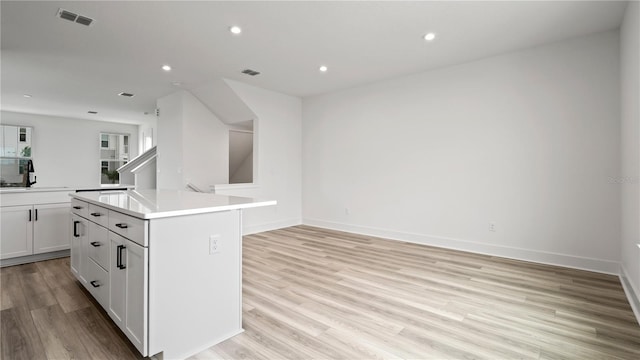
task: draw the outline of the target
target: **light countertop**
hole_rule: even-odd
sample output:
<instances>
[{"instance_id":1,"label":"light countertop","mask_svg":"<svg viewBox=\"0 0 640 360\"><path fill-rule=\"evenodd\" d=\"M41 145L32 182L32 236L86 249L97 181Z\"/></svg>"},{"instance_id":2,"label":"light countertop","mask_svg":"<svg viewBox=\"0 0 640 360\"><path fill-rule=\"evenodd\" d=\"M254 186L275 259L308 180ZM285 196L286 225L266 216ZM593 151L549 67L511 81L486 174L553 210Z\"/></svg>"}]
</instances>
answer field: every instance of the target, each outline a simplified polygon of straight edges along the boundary
<instances>
[{"instance_id":1,"label":"light countertop","mask_svg":"<svg viewBox=\"0 0 640 360\"><path fill-rule=\"evenodd\" d=\"M258 200L250 198L230 196L207 193L199 193L186 191L168 190L129 190L127 191L85 192L69 194L71 197L142 219L149 219L197 214L275 205L277 202L273 200Z\"/></svg>"},{"instance_id":2,"label":"light countertop","mask_svg":"<svg viewBox=\"0 0 640 360\"><path fill-rule=\"evenodd\" d=\"M109 191L111 187L107 186L95 186L91 187L85 186L77 186L73 187L65 186L53 186L49 187L45 186L42 187L38 186L34 186L30 187L8 187L0 188L0 194L11 194L42 192L57 192L64 191L68 192L83 191ZM123 185L121 186L113 186L114 189L133 188L133 185Z\"/></svg>"},{"instance_id":3,"label":"light countertop","mask_svg":"<svg viewBox=\"0 0 640 360\"><path fill-rule=\"evenodd\" d=\"M32 187L28 188L24 187L8 187L4 188L0 188L0 193L23 193L44 192L48 192L69 191L74 191L76 190L71 188L65 187Z\"/></svg>"}]
</instances>

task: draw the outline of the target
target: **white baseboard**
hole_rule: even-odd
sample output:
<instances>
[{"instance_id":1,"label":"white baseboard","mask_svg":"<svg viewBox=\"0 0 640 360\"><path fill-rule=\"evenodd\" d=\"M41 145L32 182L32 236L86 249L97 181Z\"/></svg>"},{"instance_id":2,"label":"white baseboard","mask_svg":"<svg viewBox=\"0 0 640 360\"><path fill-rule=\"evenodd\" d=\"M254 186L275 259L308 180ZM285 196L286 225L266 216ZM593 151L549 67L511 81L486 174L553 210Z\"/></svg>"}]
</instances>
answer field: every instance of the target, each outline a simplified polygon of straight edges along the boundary
<instances>
[{"instance_id":1,"label":"white baseboard","mask_svg":"<svg viewBox=\"0 0 640 360\"><path fill-rule=\"evenodd\" d=\"M631 282L625 267L622 264L620 267L620 280L628 300L630 304L635 316L638 323L640 324L640 291L634 288L633 284Z\"/></svg>"},{"instance_id":2,"label":"white baseboard","mask_svg":"<svg viewBox=\"0 0 640 360\"><path fill-rule=\"evenodd\" d=\"M243 226L243 235L249 235L261 232L279 229L298 225L302 225L302 218L294 218L292 219L288 219L282 220L275 222L265 223L254 225L247 226L247 225Z\"/></svg>"},{"instance_id":3,"label":"white baseboard","mask_svg":"<svg viewBox=\"0 0 640 360\"><path fill-rule=\"evenodd\" d=\"M317 219L303 218L302 223L306 225L384 238L432 246L514 259L592 271L609 274L618 275L620 266L619 262L599 259L590 258L519 248L480 243L467 240L422 234L404 232L335 222Z\"/></svg>"}]
</instances>

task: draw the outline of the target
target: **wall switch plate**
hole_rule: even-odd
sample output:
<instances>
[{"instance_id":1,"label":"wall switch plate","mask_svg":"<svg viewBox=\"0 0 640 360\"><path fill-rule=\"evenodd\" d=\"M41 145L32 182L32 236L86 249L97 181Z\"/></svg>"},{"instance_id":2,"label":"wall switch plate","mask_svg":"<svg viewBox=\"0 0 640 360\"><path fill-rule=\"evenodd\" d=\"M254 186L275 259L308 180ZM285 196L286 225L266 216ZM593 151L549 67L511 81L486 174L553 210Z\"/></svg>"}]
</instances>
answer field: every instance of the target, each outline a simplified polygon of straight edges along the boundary
<instances>
[{"instance_id":1,"label":"wall switch plate","mask_svg":"<svg viewBox=\"0 0 640 360\"><path fill-rule=\"evenodd\" d=\"M489 225L489 231L494 232L496 231L496 224L494 222L490 222Z\"/></svg>"},{"instance_id":2,"label":"wall switch plate","mask_svg":"<svg viewBox=\"0 0 640 360\"><path fill-rule=\"evenodd\" d=\"M217 235L210 235L209 240L209 254L211 255L220 252L219 243L220 236L219 234Z\"/></svg>"}]
</instances>

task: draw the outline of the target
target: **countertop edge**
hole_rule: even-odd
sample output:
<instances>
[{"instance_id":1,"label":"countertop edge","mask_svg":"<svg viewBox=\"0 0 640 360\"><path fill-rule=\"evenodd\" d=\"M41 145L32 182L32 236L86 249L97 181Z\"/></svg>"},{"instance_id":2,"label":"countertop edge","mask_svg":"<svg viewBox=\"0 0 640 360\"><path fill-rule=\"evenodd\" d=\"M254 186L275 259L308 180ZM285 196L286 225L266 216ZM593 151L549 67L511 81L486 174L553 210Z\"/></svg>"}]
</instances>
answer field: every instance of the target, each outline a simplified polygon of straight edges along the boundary
<instances>
[{"instance_id":1,"label":"countertop edge","mask_svg":"<svg viewBox=\"0 0 640 360\"><path fill-rule=\"evenodd\" d=\"M123 189L133 189L133 186L129 185L122 185L124 186L105 187L85 186L69 187L65 186L55 187L37 187L24 188L20 187L16 188L12 187L0 188L0 194L25 194L39 192L57 192L98 191L117 191Z\"/></svg>"},{"instance_id":2,"label":"countertop edge","mask_svg":"<svg viewBox=\"0 0 640 360\"><path fill-rule=\"evenodd\" d=\"M278 204L276 200L256 200L253 202L241 204L224 205L198 208L166 211L162 211L151 213L142 213L123 208L118 206L105 203L82 196L83 193L74 193L67 195L72 198L109 209L110 210L131 216L140 219L146 220L182 216L209 213L243 209L274 205ZM226 195L216 195L219 196L228 196Z\"/></svg>"},{"instance_id":3,"label":"countertop edge","mask_svg":"<svg viewBox=\"0 0 640 360\"><path fill-rule=\"evenodd\" d=\"M242 204L227 205L223 206L218 206L206 208L201 208L185 210L168 211L156 213L148 214L142 214L144 215L143 219L153 219L169 217L173 217L208 213L225 211L232 210L237 210L265 206L276 205L278 201L272 200L268 201L260 201L252 203ZM139 213L134 213L138 215L130 215L141 218Z\"/></svg>"}]
</instances>

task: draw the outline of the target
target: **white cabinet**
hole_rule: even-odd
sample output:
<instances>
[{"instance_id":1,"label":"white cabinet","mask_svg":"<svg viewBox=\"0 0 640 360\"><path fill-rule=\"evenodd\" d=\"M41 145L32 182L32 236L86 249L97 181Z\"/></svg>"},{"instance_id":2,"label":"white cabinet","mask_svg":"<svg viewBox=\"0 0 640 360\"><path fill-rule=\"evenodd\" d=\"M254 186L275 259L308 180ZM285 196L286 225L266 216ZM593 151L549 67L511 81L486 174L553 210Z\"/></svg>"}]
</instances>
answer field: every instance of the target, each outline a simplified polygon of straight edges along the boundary
<instances>
[{"instance_id":1,"label":"white cabinet","mask_svg":"<svg viewBox=\"0 0 640 360\"><path fill-rule=\"evenodd\" d=\"M70 263L72 272L83 284L87 283L86 277L87 271L86 269L87 265L87 253L89 221L75 214L71 214L71 259Z\"/></svg>"},{"instance_id":2,"label":"white cabinet","mask_svg":"<svg viewBox=\"0 0 640 360\"><path fill-rule=\"evenodd\" d=\"M123 248L126 242L126 239L110 231L109 236L110 264L109 266L110 282L110 289L108 314L118 326L120 329L124 329L125 309L126 273L126 269L122 269Z\"/></svg>"},{"instance_id":3,"label":"white cabinet","mask_svg":"<svg viewBox=\"0 0 640 360\"><path fill-rule=\"evenodd\" d=\"M85 258L87 261L87 268L86 266L87 273L86 277L87 283L85 286L102 307L105 308L108 306L109 296L109 275L107 271L90 258Z\"/></svg>"},{"instance_id":4,"label":"white cabinet","mask_svg":"<svg viewBox=\"0 0 640 360\"><path fill-rule=\"evenodd\" d=\"M138 245L147 243L148 222L131 216L111 211L99 206L72 199L72 225L71 270L106 311L119 328L129 339L142 355L148 355L148 248ZM117 230L128 238L122 236L109 229Z\"/></svg>"},{"instance_id":5,"label":"white cabinet","mask_svg":"<svg viewBox=\"0 0 640 360\"><path fill-rule=\"evenodd\" d=\"M69 234L69 229L67 225L69 221L69 203L63 203L61 204L44 204L34 206L33 217L33 253L35 254L70 249Z\"/></svg>"},{"instance_id":6,"label":"white cabinet","mask_svg":"<svg viewBox=\"0 0 640 360\"><path fill-rule=\"evenodd\" d=\"M1 208L0 227L0 259L31 255L33 252L33 228L31 219L33 215L32 206L11 206Z\"/></svg>"},{"instance_id":7,"label":"white cabinet","mask_svg":"<svg viewBox=\"0 0 640 360\"><path fill-rule=\"evenodd\" d=\"M148 302L148 248L143 247L121 236L110 232L110 254L111 259L109 271L110 277L109 315L142 354L146 354L146 349Z\"/></svg>"},{"instance_id":8,"label":"white cabinet","mask_svg":"<svg viewBox=\"0 0 640 360\"><path fill-rule=\"evenodd\" d=\"M89 222L89 239L87 249L88 247L88 256L99 265L108 271L109 269L109 230L92 222Z\"/></svg>"},{"instance_id":9,"label":"white cabinet","mask_svg":"<svg viewBox=\"0 0 640 360\"><path fill-rule=\"evenodd\" d=\"M68 203L60 203L56 204L43 204L23 206L6 206L1 208L2 214L1 223L2 227L0 241L0 259L4 259L69 249L70 245L68 224L69 216Z\"/></svg>"}]
</instances>

